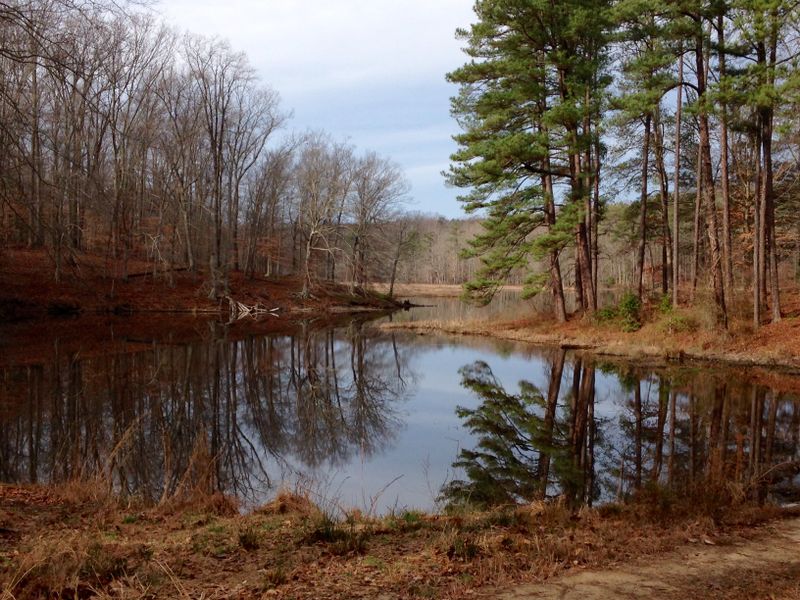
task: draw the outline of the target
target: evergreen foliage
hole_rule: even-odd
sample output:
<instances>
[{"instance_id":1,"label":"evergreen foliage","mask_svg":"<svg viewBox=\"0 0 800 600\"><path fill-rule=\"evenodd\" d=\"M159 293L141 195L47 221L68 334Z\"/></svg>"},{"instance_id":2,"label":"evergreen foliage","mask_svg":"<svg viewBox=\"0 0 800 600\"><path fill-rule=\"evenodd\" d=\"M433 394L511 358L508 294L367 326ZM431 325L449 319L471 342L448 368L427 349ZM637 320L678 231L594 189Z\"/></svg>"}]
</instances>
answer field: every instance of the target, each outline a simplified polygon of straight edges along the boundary
<instances>
[{"instance_id":1,"label":"evergreen foliage","mask_svg":"<svg viewBox=\"0 0 800 600\"><path fill-rule=\"evenodd\" d=\"M555 470L564 478L570 478L571 464L565 444L554 441L551 422L549 428L544 414L546 401L539 389L530 382L520 381L520 394L509 394L495 377L489 365L481 360L461 368L462 385L482 400L476 409L458 407L456 412L473 435L479 436L475 449L462 449L453 466L464 470L468 480L453 480L442 489L442 498L451 503L464 503L484 507L515 504L522 501L528 501L545 495L547 482L546 474L542 474L539 463L543 454L552 458Z\"/></svg>"},{"instance_id":2,"label":"evergreen foliage","mask_svg":"<svg viewBox=\"0 0 800 600\"><path fill-rule=\"evenodd\" d=\"M484 232L473 239L465 256L480 256L484 265L475 279L466 286L466 295L486 303L512 270L525 267L532 257L557 256L573 240L575 227L585 220L599 161L590 158L598 144L597 122L603 106L607 57L609 2L603 0L552 2L516 0L479 0L474 7L479 21L468 30L458 31L471 61L448 75L449 80L460 85L460 93L452 100L452 111L465 131L455 137L459 147L447 176L450 184L467 190L460 198L467 213L485 210ZM528 292L538 291L539 279L529 279ZM562 285L551 278L551 286ZM565 190L555 190L564 183Z\"/></svg>"},{"instance_id":3,"label":"evergreen foliage","mask_svg":"<svg viewBox=\"0 0 800 600\"><path fill-rule=\"evenodd\" d=\"M776 216L786 215L781 203L792 202L776 173L793 173L791 151L774 143L783 137L795 149L796 106L800 96L798 28L800 5L788 0L690 0L662 3L651 0L571 0L556 3L539 0L478 0L475 5L476 23L459 33L470 61L447 76L460 87L451 110L464 131L454 137L459 146L446 175L449 183L464 190L460 198L467 213L484 216L484 230L472 239L463 256L480 258L483 266L465 287L466 297L487 303L512 273L528 269L526 293L530 295L550 286L556 299L556 315L563 319L562 269L575 260L565 274L574 277L578 308L592 313L597 307L599 229L605 186L606 143L621 147L615 158L627 177L619 199L631 202L633 186L638 179L638 222L631 233L636 242L637 297L642 301L648 245L660 243L662 294L679 283L691 285L691 298L706 276L713 293L717 324L725 328L737 286L751 285L755 327L769 304L773 321L781 319L779 272L782 251ZM691 261L678 241L687 186L694 202ZM753 263L750 281L734 265L736 259ZM547 273L533 273L532 261L548 259ZM735 248L736 235L750 248ZM666 106L677 98L674 116Z\"/></svg>"}]
</instances>

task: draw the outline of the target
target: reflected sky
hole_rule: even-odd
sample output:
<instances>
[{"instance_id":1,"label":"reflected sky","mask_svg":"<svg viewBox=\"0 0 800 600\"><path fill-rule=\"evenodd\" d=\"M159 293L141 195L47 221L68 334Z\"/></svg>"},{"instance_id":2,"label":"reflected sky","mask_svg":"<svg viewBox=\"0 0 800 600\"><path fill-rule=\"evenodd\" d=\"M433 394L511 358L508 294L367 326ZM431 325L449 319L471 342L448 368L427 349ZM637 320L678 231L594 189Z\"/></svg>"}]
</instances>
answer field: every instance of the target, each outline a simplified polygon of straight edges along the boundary
<instances>
[{"instance_id":1,"label":"reflected sky","mask_svg":"<svg viewBox=\"0 0 800 600\"><path fill-rule=\"evenodd\" d=\"M152 502L196 488L237 494L247 505L260 504L282 487L307 491L322 505L380 512L405 508L434 509L443 486L466 475L453 465L482 439L481 431L470 431L455 410L476 411L486 399L465 381L464 370L481 361L512 405L521 392L521 384L547 400L526 408L532 423L543 420L552 404L551 440L557 447L558 459L547 459L549 444L529 443L525 460L537 469L543 497L577 493L573 479L582 481L578 502L603 502L627 497L647 480L670 484L678 480L728 479L741 483L764 480L759 494L778 493L788 500L797 494L793 479L799 464L800 410L795 394L753 383L756 373L741 368L646 367L484 339L443 337L384 331L358 321L331 330L306 324L291 334L233 334L223 325L214 326L200 339L182 342L140 344L126 352L100 354L81 349L51 353L36 361L0 367L0 480L10 482L48 482L103 474L121 493L140 496ZM564 461L574 461L578 474L563 470ZM548 398L556 382L557 397Z\"/></svg>"}]
</instances>

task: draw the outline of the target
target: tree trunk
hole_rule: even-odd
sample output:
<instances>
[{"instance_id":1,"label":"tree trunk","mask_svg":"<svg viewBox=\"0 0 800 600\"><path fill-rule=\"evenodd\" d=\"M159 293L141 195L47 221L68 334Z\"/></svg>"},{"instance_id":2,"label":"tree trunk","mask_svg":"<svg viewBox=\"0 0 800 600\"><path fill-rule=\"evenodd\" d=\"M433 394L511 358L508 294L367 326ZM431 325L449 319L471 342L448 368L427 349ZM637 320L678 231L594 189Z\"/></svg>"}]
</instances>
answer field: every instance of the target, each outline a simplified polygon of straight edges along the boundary
<instances>
[{"instance_id":1,"label":"tree trunk","mask_svg":"<svg viewBox=\"0 0 800 600\"><path fill-rule=\"evenodd\" d=\"M772 141L773 135L774 109L771 105L761 108L761 128L762 158L763 162L762 227L765 233L764 245L761 249L768 251L768 257L765 251L761 257L765 264L762 269L765 289L768 279L770 290L771 310L773 323L781 321L781 311L778 272L777 237L775 229L775 203L773 183ZM759 42L757 52L759 64L765 66L765 84L770 89L775 90L775 66L777 59L777 41L778 15L772 9L768 18L769 26L769 53L767 57L767 45L763 42Z\"/></svg>"},{"instance_id":2,"label":"tree trunk","mask_svg":"<svg viewBox=\"0 0 800 600\"><path fill-rule=\"evenodd\" d=\"M595 294L592 279L589 253L588 240L585 223L581 222L578 226L578 230L577 234L578 240L578 245L580 276L583 291L582 293L585 303L585 309L588 309L589 313L594 313L596 310Z\"/></svg>"},{"instance_id":3,"label":"tree trunk","mask_svg":"<svg viewBox=\"0 0 800 600\"><path fill-rule=\"evenodd\" d=\"M656 167L658 175L662 217L662 238L661 242L662 254L661 258L662 294L667 295L669 291L672 265L672 244L669 220L669 199L668 178L664 158L665 153L663 128L660 119L660 105L654 115L653 121L655 137L655 155Z\"/></svg>"},{"instance_id":4,"label":"tree trunk","mask_svg":"<svg viewBox=\"0 0 800 600\"><path fill-rule=\"evenodd\" d=\"M674 183L673 230L672 272L673 286L673 306L677 307L679 303L680 250L679 246L680 230L680 172L681 150L682 108L683 78L684 61L681 47L680 47L676 112L676 124L674 158L675 162Z\"/></svg>"},{"instance_id":5,"label":"tree trunk","mask_svg":"<svg viewBox=\"0 0 800 600\"><path fill-rule=\"evenodd\" d=\"M649 158L650 146L651 124L651 114L646 114L644 122L644 136L642 153L641 172L640 210L639 227L639 238L637 254L636 276L637 286L637 295L640 301L643 299L643 283L645 259L645 252L647 241L647 211L648 189Z\"/></svg>"},{"instance_id":6,"label":"tree trunk","mask_svg":"<svg viewBox=\"0 0 800 600\"><path fill-rule=\"evenodd\" d=\"M600 172L601 164L600 159L601 145L599 140L595 141L594 160L594 183L592 209L593 214L592 221L592 238L593 242L592 247L592 278L595 294L599 294L599 227L600 205Z\"/></svg>"},{"instance_id":7,"label":"tree trunk","mask_svg":"<svg viewBox=\"0 0 800 600\"><path fill-rule=\"evenodd\" d=\"M580 261L581 248L580 247L580 234L576 227L575 240L576 238L576 244L574 262L574 282L576 309L580 312L586 311L586 303L584 295L584 290L582 280L582 271Z\"/></svg>"},{"instance_id":8,"label":"tree trunk","mask_svg":"<svg viewBox=\"0 0 800 600\"><path fill-rule=\"evenodd\" d=\"M724 285L726 297L730 300L733 296L733 272L732 239L730 217L730 183L728 167L729 158L728 143L728 125L727 106L724 100L721 104L720 129L720 170L722 205L722 238ZM719 14L717 23L718 39L719 76L724 79L726 72L725 37L723 16Z\"/></svg>"},{"instance_id":9,"label":"tree trunk","mask_svg":"<svg viewBox=\"0 0 800 600\"><path fill-rule=\"evenodd\" d=\"M767 269L769 238L769 215L767 199L769 195L768 189L766 161L764 156L765 148L764 137L767 129L764 122L765 116L761 110L759 116L759 155L760 159L759 168L759 201L758 205L759 215L759 229L758 233L759 251L758 269L759 283L759 302L762 314L766 311L767 301Z\"/></svg>"},{"instance_id":10,"label":"tree trunk","mask_svg":"<svg viewBox=\"0 0 800 600\"><path fill-rule=\"evenodd\" d=\"M772 149L773 109L765 109L762 125L763 131L762 141L763 149L763 197L765 222L764 227L766 238L765 242L769 253L768 278L769 282L772 319L773 323L779 322L781 318L781 310L778 273L777 246L777 238L775 229Z\"/></svg>"},{"instance_id":11,"label":"tree trunk","mask_svg":"<svg viewBox=\"0 0 800 600\"><path fill-rule=\"evenodd\" d=\"M397 267L400 259L401 247L401 243L398 243L397 249L393 260L391 273L389 290L388 292L389 298L394 298L394 287L396 279Z\"/></svg>"},{"instance_id":12,"label":"tree trunk","mask_svg":"<svg viewBox=\"0 0 800 600\"><path fill-rule=\"evenodd\" d=\"M693 246L692 269L692 279L691 298L694 303L699 274L699 263L701 236L700 234L701 220L702 196L702 181L703 175L701 167L701 154L699 146L698 149L696 167L696 191L694 215L693 226Z\"/></svg>"},{"instance_id":13,"label":"tree trunk","mask_svg":"<svg viewBox=\"0 0 800 600\"><path fill-rule=\"evenodd\" d=\"M702 36L697 39L696 50L697 82L698 86L698 102L701 107L698 115L699 127L699 137L701 164L703 201L705 206L706 228L709 245L710 261L716 312L716 319L718 324L727 329L727 310L724 289L722 266L722 257L720 252L714 184L712 172L712 165L710 141L709 120L707 111L704 107L706 92L706 78L707 68L704 49L704 40Z\"/></svg>"},{"instance_id":14,"label":"tree trunk","mask_svg":"<svg viewBox=\"0 0 800 600\"><path fill-rule=\"evenodd\" d=\"M554 316L558 322L566 322L566 305L564 297L563 283L559 260L559 251L556 249L551 249L549 253L549 266L551 286L554 303ZM551 232L556 223L556 219L553 190L552 176L548 174L543 176L542 180L545 197L545 211L548 228Z\"/></svg>"},{"instance_id":15,"label":"tree trunk","mask_svg":"<svg viewBox=\"0 0 800 600\"><path fill-rule=\"evenodd\" d=\"M753 141L756 176L755 187L753 195L753 267L752 280L753 302L753 326L756 331L760 327L762 311L762 272L761 268L762 260L762 250L763 244L762 240L761 209L762 184L761 151L761 129L759 124Z\"/></svg>"},{"instance_id":16,"label":"tree trunk","mask_svg":"<svg viewBox=\"0 0 800 600\"><path fill-rule=\"evenodd\" d=\"M300 295L305 298L310 295L311 283L311 255L313 247L313 234L310 233L306 244L304 260L304 268L303 287Z\"/></svg>"}]
</instances>

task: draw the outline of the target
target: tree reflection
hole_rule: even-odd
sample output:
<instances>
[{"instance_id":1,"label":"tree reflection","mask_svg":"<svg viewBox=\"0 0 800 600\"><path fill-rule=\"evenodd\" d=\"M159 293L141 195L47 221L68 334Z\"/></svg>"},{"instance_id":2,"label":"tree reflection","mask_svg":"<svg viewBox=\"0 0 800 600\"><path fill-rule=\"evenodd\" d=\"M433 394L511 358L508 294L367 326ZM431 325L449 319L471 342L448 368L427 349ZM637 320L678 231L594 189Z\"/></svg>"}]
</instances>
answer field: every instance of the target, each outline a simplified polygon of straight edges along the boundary
<instances>
[{"instance_id":1,"label":"tree reflection","mask_svg":"<svg viewBox=\"0 0 800 600\"><path fill-rule=\"evenodd\" d=\"M599 381L595 363L579 356L566 363L563 350L549 356L546 382L538 386L529 380L519 382L519 393L508 393L486 362L479 361L461 368L462 385L481 401L475 409L459 407L456 412L476 440L474 448L461 450L454 466L466 475L443 486L441 497L451 503L468 502L482 507L559 496L572 507L629 498L648 485L658 485L682 494L702 494L712 490L741 493L763 500L770 494L777 499L798 498L800 407L797 398L720 370L714 373L693 370L643 369L625 365L603 366Z\"/></svg>"},{"instance_id":2,"label":"tree reflection","mask_svg":"<svg viewBox=\"0 0 800 600\"><path fill-rule=\"evenodd\" d=\"M122 494L134 494L154 502L189 488L234 493L246 497L257 497L293 470L345 463L355 452L366 457L390 442L399 425L397 406L408 394L408 355L391 337L369 334L356 322L345 330L318 330L306 324L297 335L254 335L232 340L226 325L212 324L202 342L178 345L136 342L134 351L93 358L61 354L55 341L54 358L48 363L0 370L0 392L5 400L0 408L0 478L4 481L43 483L102 476Z\"/></svg>"},{"instance_id":3,"label":"tree reflection","mask_svg":"<svg viewBox=\"0 0 800 600\"><path fill-rule=\"evenodd\" d=\"M549 383L546 397L531 381L520 381L520 394L510 394L498 381L487 363L479 361L461 368L462 385L481 399L480 405L474 409L459 407L457 413L477 440L475 449L462 449L453 466L463 470L468 480L452 480L442 490L441 497L450 502L467 502L480 506L516 503L545 497L552 491L563 494L573 503L591 501L593 481L592 472L595 432L593 417L594 389L594 367L586 367L579 361L573 365L572 382L567 405L558 413L558 403L565 358L565 351L558 351L549 364Z\"/></svg>"}]
</instances>

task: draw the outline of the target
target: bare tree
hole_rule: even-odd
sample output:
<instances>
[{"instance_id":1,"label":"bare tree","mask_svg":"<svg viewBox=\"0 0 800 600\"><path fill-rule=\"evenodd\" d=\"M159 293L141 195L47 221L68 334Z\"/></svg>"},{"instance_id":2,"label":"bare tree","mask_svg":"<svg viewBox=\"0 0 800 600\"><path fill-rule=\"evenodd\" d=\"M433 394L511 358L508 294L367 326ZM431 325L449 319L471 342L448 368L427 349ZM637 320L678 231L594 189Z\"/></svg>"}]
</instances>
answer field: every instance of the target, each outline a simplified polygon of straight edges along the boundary
<instances>
[{"instance_id":1,"label":"bare tree","mask_svg":"<svg viewBox=\"0 0 800 600\"><path fill-rule=\"evenodd\" d=\"M352 186L353 176L353 150L348 146L333 142L326 134L312 133L306 136L301 145L295 177L295 183L298 227L304 239L303 264L302 268L303 280L302 297L310 296L313 276L312 265L314 252L332 255L337 249L333 241L338 234L337 227L337 217L341 215Z\"/></svg>"},{"instance_id":2,"label":"bare tree","mask_svg":"<svg viewBox=\"0 0 800 600\"><path fill-rule=\"evenodd\" d=\"M374 153L369 153L357 161L354 172L352 190L349 203L352 274L351 281L351 289L357 285L363 287L367 282L367 266L381 239L380 225L395 217L398 207L405 199L409 190L409 185L398 166Z\"/></svg>"}]
</instances>

